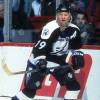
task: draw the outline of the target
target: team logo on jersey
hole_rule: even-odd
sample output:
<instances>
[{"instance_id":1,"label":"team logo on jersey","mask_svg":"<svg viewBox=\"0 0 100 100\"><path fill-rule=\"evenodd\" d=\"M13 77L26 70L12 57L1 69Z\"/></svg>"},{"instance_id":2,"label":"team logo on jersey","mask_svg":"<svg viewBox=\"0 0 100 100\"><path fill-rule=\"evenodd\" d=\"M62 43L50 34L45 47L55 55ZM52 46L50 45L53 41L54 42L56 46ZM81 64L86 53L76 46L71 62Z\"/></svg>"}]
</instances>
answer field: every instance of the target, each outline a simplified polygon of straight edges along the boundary
<instances>
[{"instance_id":1,"label":"team logo on jersey","mask_svg":"<svg viewBox=\"0 0 100 100\"><path fill-rule=\"evenodd\" d=\"M43 33L44 35L48 35L49 31L48 29L45 29Z\"/></svg>"},{"instance_id":2,"label":"team logo on jersey","mask_svg":"<svg viewBox=\"0 0 100 100\"><path fill-rule=\"evenodd\" d=\"M49 28L48 30L47 28L43 30L41 36L42 39L48 39L49 38L51 34Z\"/></svg>"}]
</instances>

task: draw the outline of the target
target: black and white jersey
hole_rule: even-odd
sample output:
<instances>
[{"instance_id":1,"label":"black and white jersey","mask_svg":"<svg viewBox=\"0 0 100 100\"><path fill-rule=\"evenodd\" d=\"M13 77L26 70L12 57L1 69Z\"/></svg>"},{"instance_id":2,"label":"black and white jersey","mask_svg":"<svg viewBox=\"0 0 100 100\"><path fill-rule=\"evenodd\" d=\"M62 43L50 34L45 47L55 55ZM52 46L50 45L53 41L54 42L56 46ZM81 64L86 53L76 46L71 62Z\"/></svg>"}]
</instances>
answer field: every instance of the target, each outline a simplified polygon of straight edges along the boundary
<instances>
[{"instance_id":1,"label":"black and white jersey","mask_svg":"<svg viewBox=\"0 0 100 100\"><path fill-rule=\"evenodd\" d=\"M35 58L41 56L45 56L48 60L52 60L56 62L57 59L61 61L59 58L63 59L62 58L62 57L65 58L64 55L66 55L69 50L73 49L77 49L79 48L81 43L80 38L80 33L79 28L75 25L71 23L69 23L69 24L64 31L60 31L60 29L57 23L55 22L57 21L53 21L46 26L44 26L41 36L40 40L38 41L33 50L33 53ZM66 60L62 61L63 62Z\"/></svg>"}]
</instances>

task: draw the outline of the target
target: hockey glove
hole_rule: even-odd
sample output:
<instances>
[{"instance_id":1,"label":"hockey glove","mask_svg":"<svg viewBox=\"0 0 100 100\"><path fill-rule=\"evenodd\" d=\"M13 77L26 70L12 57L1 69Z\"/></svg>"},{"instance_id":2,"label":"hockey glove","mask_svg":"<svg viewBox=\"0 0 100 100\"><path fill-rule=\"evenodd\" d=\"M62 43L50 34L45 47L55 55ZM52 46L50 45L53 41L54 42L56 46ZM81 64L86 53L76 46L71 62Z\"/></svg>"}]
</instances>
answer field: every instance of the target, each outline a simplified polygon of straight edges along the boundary
<instances>
[{"instance_id":1,"label":"hockey glove","mask_svg":"<svg viewBox=\"0 0 100 100\"><path fill-rule=\"evenodd\" d=\"M36 65L39 70L43 72L45 72L47 68L46 65L47 67L47 63L46 59L39 59L37 64Z\"/></svg>"},{"instance_id":2,"label":"hockey glove","mask_svg":"<svg viewBox=\"0 0 100 100\"><path fill-rule=\"evenodd\" d=\"M78 69L82 68L84 65L84 53L81 51L74 51L72 54L72 61L73 69L77 70Z\"/></svg>"}]
</instances>

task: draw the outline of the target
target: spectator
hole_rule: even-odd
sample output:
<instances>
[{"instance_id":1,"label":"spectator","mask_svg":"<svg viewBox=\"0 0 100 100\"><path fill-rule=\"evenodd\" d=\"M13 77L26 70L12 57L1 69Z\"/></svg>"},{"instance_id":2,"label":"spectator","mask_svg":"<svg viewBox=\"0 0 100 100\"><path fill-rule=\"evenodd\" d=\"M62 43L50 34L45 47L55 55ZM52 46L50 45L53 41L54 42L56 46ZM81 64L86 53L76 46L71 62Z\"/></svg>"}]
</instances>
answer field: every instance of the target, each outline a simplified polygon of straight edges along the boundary
<instances>
[{"instance_id":1,"label":"spectator","mask_svg":"<svg viewBox=\"0 0 100 100\"><path fill-rule=\"evenodd\" d=\"M76 10L78 10L84 12L85 12L85 7L86 9L85 4L82 0L75 0L74 2L76 6Z\"/></svg>"},{"instance_id":2,"label":"spectator","mask_svg":"<svg viewBox=\"0 0 100 100\"><path fill-rule=\"evenodd\" d=\"M67 5L70 5L72 13L73 20L72 21L75 19L77 12L77 11L81 11L84 12L85 10L85 3L80 0L63 0L63 3Z\"/></svg>"},{"instance_id":3,"label":"spectator","mask_svg":"<svg viewBox=\"0 0 100 100\"><path fill-rule=\"evenodd\" d=\"M77 10L84 11L85 11L85 3L81 0L63 0L64 3L69 3L72 9L72 10L77 11Z\"/></svg>"},{"instance_id":4,"label":"spectator","mask_svg":"<svg viewBox=\"0 0 100 100\"><path fill-rule=\"evenodd\" d=\"M12 24L13 26L12 27L16 29L31 29L31 26L28 20L27 15L24 10L24 6L25 4L24 0L13 0L12 7Z\"/></svg>"},{"instance_id":5,"label":"spectator","mask_svg":"<svg viewBox=\"0 0 100 100\"><path fill-rule=\"evenodd\" d=\"M25 2L24 6L24 10L28 17L29 17L31 12L32 6L32 2L35 0L24 0L24 4Z\"/></svg>"},{"instance_id":6,"label":"spectator","mask_svg":"<svg viewBox=\"0 0 100 100\"><path fill-rule=\"evenodd\" d=\"M32 3L32 10L34 14L34 16L41 16L41 5L42 7L41 2L43 1L39 0L34 0Z\"/></svg>"},{"instance_id":7,"label":"spectator","mask_svg":"<svg viewBox=\"0 0 100 100\"><path fill-rule=\"evenodd\" d=\"M26 13L25 6L25 2L26 4L25 0L13 0L12 7L12 35L13 33L11 41L15 41L15 37L18 43L19 41L23 42L22 41L28 42L27 41L31 42L35 42L35 41L37 37L36 33L33 32L33 28L31 23L29 19L28 18L27 11ZM22 34L23 32L23 37L25 34L25 36L29 36L29 40L28 37L27 38L27 40L25 40L21 39L23 40L18 40L16 36L16 32L18 34Z\"/></svg>"},{"instance_id":8,"label":"spectator","mask_svg":"<svg viewBox=\"0 0 100 100\"><path fill-rule=\"evenodd\" d=\"M94 33L94 30L96 29L94 29L92 24L88 23L88 18L86 14L82 12L78 12L76 16L76 20L75 18L74 22L80 29L81 33L82 43L85 44L89 43L89 41L92 37Z\"/></svg>"},{"instance_id":9,"label":"spectator","mask_svg":"<svg viewBox=\"0 0 100 100\"><path fill-rule=\"evenodd\" d=\"M32 7L31 16L54 16L56 12L55 13L56 7L56 0L34 0L32 3Z\"/></svg>"},{"instance_id":10,"label":"spectator","mask_svg":"<svg viewBox=\"0 0 100 100\"><path fill-rule=\"evenodd\" d=\"M0 42L4 41L3 31L4 19L4 1L2 0L0 0Z\"/></svg>"},{"instance_id":11,"label":"spectator","mask_svg":"<svg viewBox=\"0 0 100 100\"><path fill-rule=\"evenodd\" d=\"M0 0L0 18L3 18L4 16L4 1L2 0Z\"/></svg>"},{"instance_id":12,"label":"spectator","mask_svg":"<svg viewBox=\"0 0 100 100\"><path fill-rule=\"evenodd\" d=\"M18 11L19 9L20 4L20 0L12 0L12 10L14 11Z\"/></svg>"},{"instance_id":13,"label":"spectator","mask_svg":"<svg viewBox=\"0 0 100 100\"><path fill-rule=\"evenodd\" d=\"M3 42L4 40L3 30L4 20L3 18L0 18L0 42Z\"/></svg>"},{"instance_id":14,"label":"spectator","mask_svg":"<svg viewBox=\"0 0 100 100\"><path fill-rule=\"evenodd\" d=\"M32 3L34 0L13 0L12 3L13 12L14 11L18 11L20 6L20 3L22 7L23 5L23 11L27 14L25 15L30 16L31 11L31 7ZM21 3L22 1L23 3L22 5Z\"/></svg>"},{"instance_id":15,"label":"spectator","mask_svg":"<svg viewBox=\"0 0 100 100\"><path fill-rule=\"evenodd\" d=\"M44 2L42 5L42 15L45 16L55 16L56 14L56 0L43 0Z\"/></svg>"}]
</instances>

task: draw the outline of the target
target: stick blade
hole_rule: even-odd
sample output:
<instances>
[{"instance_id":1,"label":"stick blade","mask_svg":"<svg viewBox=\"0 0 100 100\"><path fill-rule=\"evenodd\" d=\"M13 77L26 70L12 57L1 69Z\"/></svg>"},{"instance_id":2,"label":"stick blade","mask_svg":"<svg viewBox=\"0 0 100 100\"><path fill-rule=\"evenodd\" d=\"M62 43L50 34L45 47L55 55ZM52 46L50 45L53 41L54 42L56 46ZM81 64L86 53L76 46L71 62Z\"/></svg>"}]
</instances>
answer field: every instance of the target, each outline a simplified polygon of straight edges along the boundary
<instances>
[{"instance_id":1,"label":"stick blade","mask_svg":"<svg viewBox=\"0 0 100 100\"><path fill-rule=\"evenodd\" d=\"M11 75L11 71L8 69L7 64L6 64L4 59L3 58L1 64L4 71L7 75Z\"/></svg>"}]
</instances>

